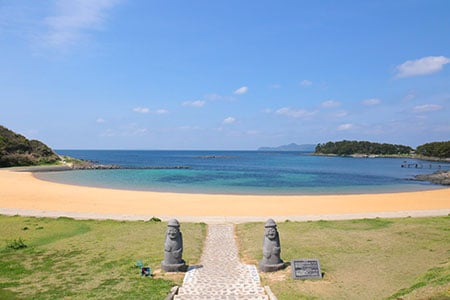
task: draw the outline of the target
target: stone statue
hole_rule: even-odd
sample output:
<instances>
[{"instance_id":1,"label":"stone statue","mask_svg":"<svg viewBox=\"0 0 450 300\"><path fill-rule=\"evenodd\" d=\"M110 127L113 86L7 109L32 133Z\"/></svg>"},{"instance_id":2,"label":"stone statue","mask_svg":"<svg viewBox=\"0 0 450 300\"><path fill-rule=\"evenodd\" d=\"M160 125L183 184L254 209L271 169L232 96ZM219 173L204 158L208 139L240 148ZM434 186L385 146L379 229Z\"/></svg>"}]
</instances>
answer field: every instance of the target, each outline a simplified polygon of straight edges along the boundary
<instances>
[{"instance_id":1,"label":"stone statue","mask_svg":"<svg viewBox=\"0 0 450 300\"><path fill-rule=\"evenodd\" d=\"M260 262L259 268L263 272L273 272L284 268L285 266L284 262L280 257L281 249L279 235L277 229L277 225L273 219L268 219L265 225L265 231L263 243L263 258Z\"/></svg>"},{"instance_id":2,"label":"stone statue","mask_svg":"<svg viewBox=\"0 0 450 300\"><path fill-rule=\"evenodd\" d=\"M180 230L180 223L175 219L173 219L168 222L168 224L164 246L164 259L161 265L162 269L167 272L183 272L187 270L187 266L185 262L182 258L183 245L182 234Z\"/></svg>"}]
</instances>

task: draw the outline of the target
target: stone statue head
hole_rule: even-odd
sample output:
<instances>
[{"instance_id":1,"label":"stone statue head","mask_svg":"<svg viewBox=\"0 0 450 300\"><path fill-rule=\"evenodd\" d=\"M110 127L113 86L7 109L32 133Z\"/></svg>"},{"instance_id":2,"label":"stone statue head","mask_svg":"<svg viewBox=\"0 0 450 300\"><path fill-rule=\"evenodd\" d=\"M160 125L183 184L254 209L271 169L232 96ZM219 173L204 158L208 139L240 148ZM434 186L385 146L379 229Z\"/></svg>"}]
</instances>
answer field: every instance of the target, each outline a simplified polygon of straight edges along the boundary
<instances>
[{"instance_id":1,"label":"stone statue head","mask_svg":"<svg viewBox=\"0 0 450 300\"><path fill-rule=\"evenodd\" d=\"M278 234L277 230L277 226L274 220L272 219L268 219L265 225L265 235L268 239L272 241L277 239Z\"/></svg>"},{"instance_id":2,"label":"stone statue head","mask_svg":"<svg viewBox=\"0 0 450 300\"><path fill-rule=\"evenodd\" d=\"M180 232L179 228L180 226L179 222L175 219L173 219L168 222L167 233L167 237L171 239L171 240L175 240L180 236Z\"/></svg>"}]
</instances>

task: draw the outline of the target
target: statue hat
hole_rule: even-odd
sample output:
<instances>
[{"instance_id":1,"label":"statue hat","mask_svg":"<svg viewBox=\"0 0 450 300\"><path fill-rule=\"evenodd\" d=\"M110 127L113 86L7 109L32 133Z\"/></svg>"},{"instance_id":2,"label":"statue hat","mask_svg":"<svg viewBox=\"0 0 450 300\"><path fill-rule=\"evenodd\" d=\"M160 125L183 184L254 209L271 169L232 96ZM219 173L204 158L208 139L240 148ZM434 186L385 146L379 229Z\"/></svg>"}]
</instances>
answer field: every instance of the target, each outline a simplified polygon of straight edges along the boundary
<instances>
[{"instance_id":1,"label":"statue hat","mask_svg":"<svg viewBox=\"0 0 450 300\"><path fill-rule=\"evenodd\" d=\"M266 229L268 227L275 227L277 226L276 222L272 219L268 219L265 225Z\"/></svg>"},{"instance_id":2,"label":"statue hat","mask_svg":"<svg viewBox=\"0 0 450 300\"><path fill-rule=\"evenodd\" d=\"M178 221L179 220L174 219L170 219L172 220L169 220L168 225L170 227L180 227L180 225Z\"/></svg>"}]
</instances>

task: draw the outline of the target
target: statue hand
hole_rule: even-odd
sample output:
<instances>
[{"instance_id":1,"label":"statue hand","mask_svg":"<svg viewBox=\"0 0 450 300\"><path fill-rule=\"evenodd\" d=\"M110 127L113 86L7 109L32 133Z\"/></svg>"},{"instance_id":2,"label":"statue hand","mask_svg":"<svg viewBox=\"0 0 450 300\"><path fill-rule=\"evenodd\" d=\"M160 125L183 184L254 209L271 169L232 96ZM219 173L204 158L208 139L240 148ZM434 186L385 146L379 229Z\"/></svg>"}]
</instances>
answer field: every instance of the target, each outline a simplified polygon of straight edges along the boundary
<instances>
[{"instance_id":1,"label":"statue hand","mask_svg":"<svg viewBox=\"0 0 450 300\"><path fill-rule=\"evenodd\" d=\"M180 249L173 251L173 256L176 258L181 258L182 254L182 250L180 247Z\"/></svg>"}]
</instances>

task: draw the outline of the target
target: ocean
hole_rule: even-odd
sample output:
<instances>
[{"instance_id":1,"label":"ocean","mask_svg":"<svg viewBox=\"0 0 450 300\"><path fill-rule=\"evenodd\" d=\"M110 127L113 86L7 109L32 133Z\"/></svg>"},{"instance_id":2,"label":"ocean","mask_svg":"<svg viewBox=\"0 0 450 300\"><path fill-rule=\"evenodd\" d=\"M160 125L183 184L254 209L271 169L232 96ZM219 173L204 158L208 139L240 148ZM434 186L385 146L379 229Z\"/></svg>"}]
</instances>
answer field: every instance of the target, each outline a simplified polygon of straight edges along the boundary
<instances>
[{"instance_id":1,"label":"ocean","mask_svg":"<svg viewBox=\"0 0 450 300\"><path fill-rule=\"evenodd\" d=\"M57 154L93 161L100 164L120 165L124 169L102 170L83 170L37 173L37 177L44 180L78 185L122 189L167 192L215 194L299 195L316 194L339 194L380 193L425 190L439 188L442 186L412 180L414 175L431 173L439 169L450 169L450 164L402 158L360 158L315 156L305 152L228 151L151 151L129 150L57 150Z\"/></svg>"}]
</instances>

